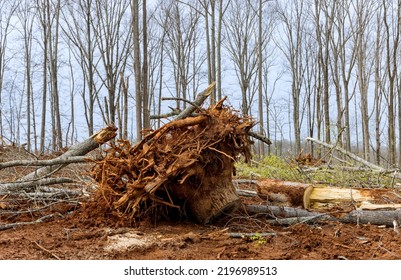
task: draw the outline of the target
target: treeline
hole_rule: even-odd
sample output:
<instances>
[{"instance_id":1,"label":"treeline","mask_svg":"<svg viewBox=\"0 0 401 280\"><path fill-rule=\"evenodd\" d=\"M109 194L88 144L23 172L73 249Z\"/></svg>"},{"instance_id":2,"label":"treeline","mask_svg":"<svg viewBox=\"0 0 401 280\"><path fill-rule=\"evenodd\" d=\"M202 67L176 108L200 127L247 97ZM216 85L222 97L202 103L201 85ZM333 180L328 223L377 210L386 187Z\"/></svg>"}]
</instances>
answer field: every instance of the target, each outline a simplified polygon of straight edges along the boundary
<instances>
[{"instance_id":1,"label":"treeline","mask_svg":"<svg viewBox=\"0 0 401 280\"><path fill-rule=\"evenodd\" d=\"M232 103L242 114L253 115L258 122L254 129L274 141L272 146L257 145L259 154L283 153L282 143L291 142L290 150L294 155L303 150L318 153L302 140L307 136L340 146L378 164L398 165L401 161L401 71L400 66L401 0L342 0L334 1L304 0L277 0L273 1L251 0L114 0L1 0L0 5L0 131L3 142L25 144L27 150L34 152L57 150L89 135L106 123L114 123L119 129L119 137L139 140L142 136L141 131L159 127L164 121L156 117L172 110L179 111L205 86L216 80L216 88L210 99L212 103L227 95L232 96ZM162 101L162 97L173 97L175 101Z\"/></svg>"}]
</instances>

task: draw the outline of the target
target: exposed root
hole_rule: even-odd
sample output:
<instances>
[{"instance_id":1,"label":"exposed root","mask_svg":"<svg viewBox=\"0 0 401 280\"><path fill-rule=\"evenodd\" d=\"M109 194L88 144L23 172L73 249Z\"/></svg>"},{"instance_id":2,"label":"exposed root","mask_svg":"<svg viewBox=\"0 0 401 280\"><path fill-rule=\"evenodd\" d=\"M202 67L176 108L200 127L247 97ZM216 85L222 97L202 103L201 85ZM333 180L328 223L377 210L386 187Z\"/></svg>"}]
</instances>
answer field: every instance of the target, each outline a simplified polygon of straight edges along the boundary
<instances>
[{"instance_id":1,"label":"exposed root","mask_svg":"<svg viewBox=\"0 0 401 280\"><path fill-rule=\"evenodd\" d=\"M250 118L237 116L236 112L223 105L223 100L197 116L172 121L159 129L150 133L140 142L133 147L127 140L120 140L106 151L106 156L95 163L91 174L98 183L101 196L105 199L111 210L116 210L126 215L132 219L141 216L156 205L169 208L182 208L191 195L186 196L189 189L198 190L206 176L213 176L217 178L230 176L230 185L233 168L233 163L241 153L247 162L251 157L250 146L252 142L247 134L254 123Z\"/></svg>"}]
</instances>

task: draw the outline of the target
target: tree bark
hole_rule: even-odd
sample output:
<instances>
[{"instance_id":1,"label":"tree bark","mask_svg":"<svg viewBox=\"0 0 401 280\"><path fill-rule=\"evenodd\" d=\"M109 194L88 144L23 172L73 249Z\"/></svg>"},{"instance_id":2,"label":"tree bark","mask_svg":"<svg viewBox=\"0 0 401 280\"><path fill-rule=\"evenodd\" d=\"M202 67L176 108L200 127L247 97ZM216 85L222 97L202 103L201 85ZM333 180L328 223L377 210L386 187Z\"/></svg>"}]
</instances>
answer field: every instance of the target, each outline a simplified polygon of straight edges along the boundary
<instances>
[{"instance_id":1,"label":"tree bark","mask_svg":"<svg viewBox=\"0 0 401 280\"><path fill-rule=\"evenodd\" d=\"M248 213L254 215L256 214L267 215L267 218L274 218L274 220L270 220L272 224L285 225L292 225L298 223L316 223L317 220L332 221L339 221L344 223L367 224L394 226L401 225L401 210L382 211L356 210L352 211L344 216L339 218L332 216L328 213L311 212L301 209L289 207L266 206L258 205L247 205L245 208Z\"/></svg>"},{"instance_id":2,"label":"tree bark","mask_svg":"<svg viewBox=\"0 0 401 280\"><path fill-rule=\"evenodd\" d=\"M0 165L0 170L3 169L18 166L45 166L62 164L79 163L86 162L92 160L91 158L83 156L70 156L72 157L64 158L58 158L47 160L18 160L5 162L1 162Z\"/></svg>"},{"instance_id":3,"label":"tree bark","mask_svg":"<svg viewBox=\"0 0 401 280\"><path fill-rule=\"evenodd\" d=\"M0 193L1 195L8 194L12 192L17 192L21 190L22 189L26 190L27 189L31 189L37 186L45 186L55 184L71 183L75 181L74 180L69 178L44 178L39 180L33 181L20 181L9 183L0 183Z\"/></svg>"},{"instance_id":4,"label":"tree bark","mask_svg":"<svg viewBox=\"0 0 401 280\"><path fill-rule=\"evenodd\" d=\"M199 106L201 106L206 99L210 96L214 89L216 84L216 82L213 82L203 91L197 95L195 100L194 101L195 104ZM176 118L176 120L183 119L190 116L197 108L194 106L191 105L185 108Z\"/></svg>"},{"instance_id":5,"label":"tree bark","mask_svg":"<svg viewBox=\"0 0 401 280\"><path fill-rule=\"evenodd\" d=\"M370 162L359 157L352 153L347 151L344 149L340 147L325 143L319 140L311 138L312 137L309 137L305 138L309 141L311 141L328 148L337 150L338 151L346 155L356 161L377 171L383 172L387 172L388 171L384 168L376 165ZM401 176L396 175L397 178L401 178Z\"/></svg>"},{"instance_id":6,"label":"tree bark","mask_svg":"<svg viewBox=\"0 0 401 280\"><path fill-rule=\"evenodd\" d=\"M93 150L97 148L101 145L107 142L115 137L116 135L117 128L111 125L104 128L84 141L73 146L69 150L56 159L62 160L73 156L77 156L84 155ZM69 164L64 162L64 164L42 167L17 180L17 182L22 182L34 180L42 178L48 175L57 169L64 167Z\"/></svg>"}]
</instances>

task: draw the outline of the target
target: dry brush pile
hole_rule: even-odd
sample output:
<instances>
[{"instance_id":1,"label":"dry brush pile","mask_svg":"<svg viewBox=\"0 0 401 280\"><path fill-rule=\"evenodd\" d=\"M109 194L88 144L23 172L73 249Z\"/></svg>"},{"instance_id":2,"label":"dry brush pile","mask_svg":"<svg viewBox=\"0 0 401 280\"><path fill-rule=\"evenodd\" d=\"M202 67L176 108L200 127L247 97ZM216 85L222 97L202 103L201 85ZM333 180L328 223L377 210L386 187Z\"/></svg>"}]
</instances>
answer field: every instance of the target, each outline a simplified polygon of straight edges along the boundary
<instances>
[{"instance_id":1,"label":"dry brush pile","mask_svg":"<svg viewBox=\"0 0 401 280\"><path fill-rule=\"evenodd\" d=\"M243 155L246 161L251 157L250 147L252 143L248 136L248 132L254 124L253 120L247 117L240 117L235 110L223 105L224 99L206 110L198 109L197 115L178 120L174 120L145 136L143 140L135 145L125 140L119 140L107 150L104 158L96 162L92 170L92 175L99 185L99 192L106 202L111 211L116 211L133 220L146 214L153 213L161 214L173 208L179 209L183 214L187 210L200 213L194 213L199 222L207 222L219 210L213 209L213 205L220 202L219 209L231 201L235 204L239 200L232 185L232 175L234 171L234 163L239 155ZM231 198L224 197L226 192L234 193ZM220 193L216 192L218 188L223 189Z\"/></svg>"}]
</instances>

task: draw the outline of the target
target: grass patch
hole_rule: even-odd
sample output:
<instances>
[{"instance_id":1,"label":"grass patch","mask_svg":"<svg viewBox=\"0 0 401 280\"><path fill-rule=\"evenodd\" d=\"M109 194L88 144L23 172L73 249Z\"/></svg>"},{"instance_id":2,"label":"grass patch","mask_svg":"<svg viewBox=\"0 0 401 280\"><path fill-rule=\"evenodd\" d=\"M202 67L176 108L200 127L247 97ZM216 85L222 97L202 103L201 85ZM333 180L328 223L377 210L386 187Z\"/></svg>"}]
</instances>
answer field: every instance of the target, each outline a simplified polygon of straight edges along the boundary
<instances>
[{"instance_id":1,"label":"grass patch","mask_svg":"<svg viewBox=\"0 0 401 280\"><path fill-rule=\"evenodd\" d=\"M383 174L367 170L348 170L342 166L338 165L332 165L329 167L323 165L316 167L299 166L293 159L285 159L272 155L264 158L258 161L253 161L248 164L241 162L236 163L237 177L247 179L266 179L264 178L307 183L318 183L337 186L376 188L381 187L393 187L397 181L392 178L391 174Z\"/></svg>"}]
</instances>

